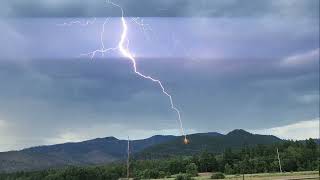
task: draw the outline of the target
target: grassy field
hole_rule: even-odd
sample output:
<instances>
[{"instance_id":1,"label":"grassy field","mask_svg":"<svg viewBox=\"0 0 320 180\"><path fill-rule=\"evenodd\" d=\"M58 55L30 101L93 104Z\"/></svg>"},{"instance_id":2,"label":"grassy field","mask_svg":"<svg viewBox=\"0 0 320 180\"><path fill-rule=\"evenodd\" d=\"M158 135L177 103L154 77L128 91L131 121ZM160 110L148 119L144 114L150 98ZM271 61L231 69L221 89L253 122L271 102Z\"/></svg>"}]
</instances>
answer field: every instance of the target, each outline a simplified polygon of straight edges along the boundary
<instances>
[{"instance_id":1,"label":"grassy field","mask_svg":"<svg viewBox=\"0 0 320 180\"><path fill-rule=\"evenodd\" d=\"M276 173L270 173L250 174L246 174L244 175L244 179L251 180L290 180L307 179L311 179L315 180L315 179L319 180L319 171L306 171L302 172L296 172ZM201 180L210 179L211 175L211 173L199 173L199 176L194 178L197 180ZM243 179L242 175L228 175L227 174L226 179L241 180ZM167 178L170 179L175 179L173 178Z\"/></svg>"}]
</instances>

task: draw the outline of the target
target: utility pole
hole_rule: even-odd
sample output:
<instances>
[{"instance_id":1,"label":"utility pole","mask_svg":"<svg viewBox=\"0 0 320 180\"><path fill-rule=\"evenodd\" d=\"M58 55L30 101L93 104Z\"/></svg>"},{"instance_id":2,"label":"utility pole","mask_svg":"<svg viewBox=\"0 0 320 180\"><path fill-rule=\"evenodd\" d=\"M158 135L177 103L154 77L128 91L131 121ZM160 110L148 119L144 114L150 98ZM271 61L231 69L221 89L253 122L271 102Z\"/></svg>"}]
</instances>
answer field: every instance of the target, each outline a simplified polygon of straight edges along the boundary
<instances>
[{"instance_id":1,"label":"utility pole","mask_svg":"<svg viewBox=\"0 0 320 180\"><path fill-rule=\"evenodd\" d=\"M127 179L129 179L130 173L129 171L130 167L130 143L129 136L128 136L127 151Z\"/></svg>"},{"instance_id":2,"label":"utility pole","mask_svg":"<svg viewBox=\"0 0 320 180\"><path fill-rule=\"evenodd\" d=\"M280 158L278 148L277 149L277 154L279 165L280 173L282 173L282 170Z\"/></svg>"}]
</instances>

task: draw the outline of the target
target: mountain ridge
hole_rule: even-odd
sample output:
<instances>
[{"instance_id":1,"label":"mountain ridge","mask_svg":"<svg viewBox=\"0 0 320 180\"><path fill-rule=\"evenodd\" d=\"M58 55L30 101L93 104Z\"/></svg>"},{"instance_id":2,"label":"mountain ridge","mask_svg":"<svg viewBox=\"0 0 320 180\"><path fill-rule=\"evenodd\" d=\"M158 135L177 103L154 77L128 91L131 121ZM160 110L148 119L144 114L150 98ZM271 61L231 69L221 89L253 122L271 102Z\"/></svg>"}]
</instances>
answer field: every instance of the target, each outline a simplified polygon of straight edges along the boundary
<instances>
[{"instance_id":1,"label":"mountain ridge","mask_svg":"<svg viewBox=\"0 0 320 180\"><path fill-rule=\"evenodd\" d=\"M31 147L18 151L0 152L0 171L9 172L24 170L32 170L61 167L73 165L79 166L96 165L109 163L123 160L126 158L127 144L127 140L123 140L110 136L111 137L97 138L80 142L71 142L60 144ZM259 143L264 144L268 144L283 141L275 136L252 134L243 130L234 130L224 135L216 132L198 133L187 135L191 143L187 145L183 145L183 136L163 135L156 135L145 139L133 140L130 141L130 150L134 157L143 159L147 157L151 154L155 157L159 157L173 155L179 155L178 151L184 154L193 154L203 150L204 145L209 150L213 152L220 152L225 148L237 148L246 143L250 145L254 145Z\"/></svg>"},{"instance_id":2,"label":"mountain ridge","mask_svg":"<svg viewBox=\"0 0 320 180\"><path fill-rule=\"evenodd\" d=\"M276 143L283 141L283 140L275 136L271 135L267 135L253 134L244 130L240 129L236 129L224 135L218 136L200 136L196 134L189 135L190 144L185 145L181 143L177 139L164 143L149 147L147 147L144 151L139 153L138 156L143 159L148 158L164 158L177 155L192 155L198 153L205 150L216 153L220 153L224 150L228 148L238 149L244 146L252 146L260 144L266 145Z\"/></svg>"}]
</instances>

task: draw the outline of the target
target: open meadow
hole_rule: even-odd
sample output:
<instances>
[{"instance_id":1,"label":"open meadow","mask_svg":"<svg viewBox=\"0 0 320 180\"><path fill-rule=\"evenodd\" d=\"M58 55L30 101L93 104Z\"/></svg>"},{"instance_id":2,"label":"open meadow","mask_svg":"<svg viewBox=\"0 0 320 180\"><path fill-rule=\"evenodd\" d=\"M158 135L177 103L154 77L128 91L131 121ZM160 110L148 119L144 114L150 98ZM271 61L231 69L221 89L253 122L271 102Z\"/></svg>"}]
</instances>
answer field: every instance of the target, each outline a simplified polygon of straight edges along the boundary
<instances>
[{"instance_id":1,"label":"open meadow","mask_svg":"<svg viewBox=\"0 0 320 180\"><path fill-rule=\"evenodd\" d=\"M295 180L306 179L315 180L315 179L319 180L319 171L304 171L302 172L295 172L275 173L268 173L250 174L246 174L244 175L244 179L249 180ZM212 173L199 173L199 176L194 178L194 179L198 180L202 180L211 179L211 177ZM226 175L226 178L224 179L242 180L243 179L243 175ZM170 178L166 178L169 179L174 179L174 177Z\"/></svg>"}]
</instances>

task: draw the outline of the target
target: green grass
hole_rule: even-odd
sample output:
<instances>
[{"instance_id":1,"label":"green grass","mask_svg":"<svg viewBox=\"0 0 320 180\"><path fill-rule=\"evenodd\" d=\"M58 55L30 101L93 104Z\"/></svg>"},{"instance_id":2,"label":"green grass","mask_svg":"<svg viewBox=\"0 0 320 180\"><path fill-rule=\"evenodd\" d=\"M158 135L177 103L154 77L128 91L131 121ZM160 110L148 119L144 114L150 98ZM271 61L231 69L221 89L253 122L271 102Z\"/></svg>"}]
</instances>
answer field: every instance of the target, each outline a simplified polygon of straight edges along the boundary
<instances>
[{"instance_id":1,"label":"green grass","mask_svg":"<svg viewBox=\"0 0 320 180\"><path fill-rule=\"evenodd\" d=\"M250 174L245 174L245 179L256 180L260 180L265 179L267 178L271 180L274 179L278 179L282 177L284 179L291 179L306 178L310 178L319 179L319 171L303 171L301 172L294 172L276 173L268 173ZM206 173L208 174L199 174L199 176L198 177L194 177L195 180L206 180L210 179L211 175L211 173ZM226 175L226 179L242 179L242 175ZM166 178L166 180L173 180L175 176L172 176L172 178Z\"/></svg>"}]
</instances>

